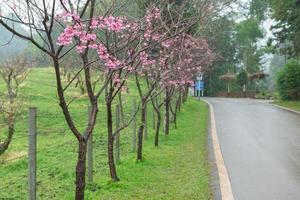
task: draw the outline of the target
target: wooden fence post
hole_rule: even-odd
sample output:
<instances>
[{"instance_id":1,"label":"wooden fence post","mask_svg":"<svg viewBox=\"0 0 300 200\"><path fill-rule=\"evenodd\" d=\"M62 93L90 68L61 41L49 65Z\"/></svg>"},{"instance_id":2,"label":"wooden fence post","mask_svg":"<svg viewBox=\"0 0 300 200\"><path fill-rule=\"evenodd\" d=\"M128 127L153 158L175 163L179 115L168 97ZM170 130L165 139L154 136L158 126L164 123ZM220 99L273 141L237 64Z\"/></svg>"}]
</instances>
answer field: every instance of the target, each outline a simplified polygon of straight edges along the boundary
<instances>
[{"instance_id":1,"label":"wooden fence post","mask_svg":"<svg viewBox=\"0 0 300 200\"><path fill-rule=\"evenodd\" d=\"M37 134L36 127L37 109L33 107L29 108L29 145L28 158L29 172L28 176L29 194L29 200L36 200L36 147L37 141L36 143Z\"/></svg>"}]
</instances>

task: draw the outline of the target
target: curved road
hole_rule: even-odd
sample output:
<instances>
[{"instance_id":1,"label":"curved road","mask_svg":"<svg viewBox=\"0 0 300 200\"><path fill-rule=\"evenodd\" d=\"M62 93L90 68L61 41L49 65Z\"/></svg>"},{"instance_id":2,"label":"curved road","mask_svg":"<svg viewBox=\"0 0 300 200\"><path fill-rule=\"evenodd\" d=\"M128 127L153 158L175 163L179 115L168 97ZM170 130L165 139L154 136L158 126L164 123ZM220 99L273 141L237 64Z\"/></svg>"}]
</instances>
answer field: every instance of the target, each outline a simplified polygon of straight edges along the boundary
<instances>
[{"instance_id":1,"label":"curved road","mask_svg":"<svg viewBox=\"0 0 300 200\"><path fill-rule=\"evenodd\" d=\"M300 115L275 107L261 101L245 99L206 98L204 98L213 105L215 114L217 128L217 132L223 156L229 175L235 200L295 200L300 199Z\"/></svg>"}]
</instances>

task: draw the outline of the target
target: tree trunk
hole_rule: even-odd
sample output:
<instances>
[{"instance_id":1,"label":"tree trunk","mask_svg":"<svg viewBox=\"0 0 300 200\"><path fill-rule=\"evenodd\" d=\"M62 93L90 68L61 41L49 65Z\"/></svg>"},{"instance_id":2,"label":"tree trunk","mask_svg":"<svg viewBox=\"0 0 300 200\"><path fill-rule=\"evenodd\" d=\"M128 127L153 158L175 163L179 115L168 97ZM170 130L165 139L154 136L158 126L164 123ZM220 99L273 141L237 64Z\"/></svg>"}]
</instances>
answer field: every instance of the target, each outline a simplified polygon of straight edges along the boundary
<instances>
[{"instance_id":1,"label":"tree trunk","mask_svg":"<svg viewBox=\"0 0 300 200\"><path fill-rule=\"evenodd\" d=\"M3 143L0 143L0 155L4 154L5 152L8 148L12 140L12 138L14 134L15 131L14 126L14 121L12 124L11 122L8 126L8 133L7 137Z\"/></svg>"},{"instance_id":2,"label":"tree trunk","mask_svg":"<svg viewBox=\"0 0 300 200\"><path fill-rule=\"evenodd\" d=\"M156 126L155 141L155 146L158 146L159 144L159 136L160 130L161 120L161 116L160 112L157 112L157 122Z\"/></svg>"},{"instance_id":3,"label":"tree trunk","mask_svg":"<svg viewBox=\"0 0 300 200\"><path fill-rule=\"evenodd\" d=\"M176 102L175 108L173 121L175 125L176 130L177 128L177 114L180 109L181 99L181 95L180 93Z\"/></svg>"},{"instance_id":4,"label":"tree trunk","mask_svg":"<svg viewBox=\"0 0 300 200\"><path fill-rule=\"evenodd\" d=\"M168 91L166 91L165 107L165 114L164 125L164 129L165 135L169 135L170 118L170 100L169 98Z\"/></svg>"},{"instance_id":5,"label":"tree trunk","mask_svg":"<svg viewBox=\"0 0 300 200\"><path fill-rule=\"evenodd\" d=\"M114 181L116 182L120 180L117 175L117 173L114 158L114 143L113 128L112 113L112 109L110 100L108 100L106 104L107 112L107 120L108 138L108 161L110 173L112 181Z\"/></svg>"},{"instance_id":6,"label":"tree trunk","mask_svg":"<svg viewBox=\"0 0 300 200\"><path fill-rule=\"evenodd\" d=\"M144 128L143 132L144 130L144 139L147 140L148 140L148 120L147 122L148 118L147 113L148 115L147 110L146 108L145 118Z\"/></svg>"},{"instance_id":7,"label":"tree trunk","mask_svg":"<svg viewBox=\"0 0 300 200\"><path fill-rule=\"evenodd\" d=\"M179 96L179 100L178 111L181 112L182 98L182 93L180 93Z\"/></svg>"},{"instance_id":8,"label":"tree trunk","mask_svg":"<svg viewBox=\"0 0 300 200\"><path fill-rule=\"evenodd\" d=\"M9 104L9 111L7 119L8 132L7 136L4 141L5 142L0 143L0 155L2 155L8 148L12 140L13 136L15 132L15 124L16 112L14 108L16 95L13 91L12 86L12 82L10 78L9 79L7 83L8 98Z\"/></svg>"},{"instance_id":9,"label":"tree trunk","mask_svg":"<svg viewBox=\"0 0 300 200\"><path fill-rule=\"evenodd\" d=\"M75 199L78 200L84 200L84 192L86 183L85 182L86 161L87 142L83 139L79 141L78 158L76 169L76 194Z\"/></svg>"},{"instance_id":10,"label":"tree trunk","mask_svg":"<svg viewBox=\"0 0 300 200\"><path fill-rule=\"evenodd\" d=\"M138 137L137 154L137 161L142 161L142 155L143 139L143 135L144 129L146 118L146 103L147 103L144 99L142 102L141 119L141 125L139 127L138 133Z\"/></svg>"},{"instance_id":11,"label":"tree trunk","mask_svg":"<svg viewBox=\"0 0 300 200\"><path fill-rule=\"evenodd\" d=\"M187 100L189 89L188 87L185 87L185 90L183 94L182 103L185 103Z\"/></svg>"}]
</instances>

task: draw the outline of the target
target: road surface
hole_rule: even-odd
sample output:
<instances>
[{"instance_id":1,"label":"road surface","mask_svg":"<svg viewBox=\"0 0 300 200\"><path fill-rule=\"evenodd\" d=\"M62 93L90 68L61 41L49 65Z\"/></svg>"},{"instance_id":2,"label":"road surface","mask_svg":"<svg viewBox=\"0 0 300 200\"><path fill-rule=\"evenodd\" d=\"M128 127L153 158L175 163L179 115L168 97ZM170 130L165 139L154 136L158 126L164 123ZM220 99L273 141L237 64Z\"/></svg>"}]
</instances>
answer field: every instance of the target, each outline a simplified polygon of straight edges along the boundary
<instances>
[{"instance_id":1,"label":"road surface","mask_svg":"<svg viewBox=\"0 0 300 200\"><path fill-rule=\"evenodd\" d=\"M233 193L235 200L295 200L300 199L300 115L287 111L281 109L260 101L255 100L243 99L207 98L205 99L213 105L215 114L218 138L231 183Z\"/></svg>"}]
</instances>

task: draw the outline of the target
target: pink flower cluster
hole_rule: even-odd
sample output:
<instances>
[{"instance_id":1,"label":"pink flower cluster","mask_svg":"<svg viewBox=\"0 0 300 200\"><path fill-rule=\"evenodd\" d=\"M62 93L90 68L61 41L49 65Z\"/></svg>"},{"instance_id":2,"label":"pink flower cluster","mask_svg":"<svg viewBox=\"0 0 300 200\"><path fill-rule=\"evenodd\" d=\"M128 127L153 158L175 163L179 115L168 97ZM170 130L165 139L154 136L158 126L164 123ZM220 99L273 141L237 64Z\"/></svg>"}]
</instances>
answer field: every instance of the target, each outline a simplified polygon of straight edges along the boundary
<instances>
[{"instance_id":1,"label":"pink flower cluster","mask_svg":"<svg viewBox=\"0 0 300 200\"><path fill-rule=\"evenodd\" d=\"M77 46L76 47L77 52L79 53L83 53L86 48L89 47L86 45L90 42L94 42L95 41L97 37L96 34L88 33L83 29L83 25L79 23L78 23L73 26L67 26L64 31L64 32L59 35L57 42L58 45L68 45L72 44L73 41L72 41L74 37L77 37L79 40L79 42Z\"/></svg>"},{"instance_id":2,"label":"pink flower cluster","mask_svg":"<svg viewBox=\"0 0 300 200\"><path fill-rule=\"evenodd\" d=\"M144 51L140 53L140 60L142 64L142 66L144 66L153 65L155 62L155 60L153 60L149 59L149 55Z\"/></svg>"},{"instance_id":3,"label":"pink flower cluster","mask_svg":"<svg viewBox=\"0 0 300 200\"><path fill-rule=\"evenodd\" d=\"M164 34L162 34L154 30L153 27L157 19L161 18L160 11L158 8L154 7L153 9L148 10L146 15L145 17L146 25L145 30L146 30L144 34L144 38L148 43L150 40L159 41L163 36L164 38Z\"/></svg>"},{"instance_id":4,"label":"pink flower cluster","mask_svg":"<svg viewBox=\"0 0 300 200\"><path fill-rule=\"evenodd\" d=\"M167 60L167 58L166 57L163 57L159 58L159 65L163 68L165 68Z\"/></svg>"},{"instance_id":5,"label":"pink flower cluster","mask_svg":"<svg viewBox=\"0 0 300 200\"><path fill-rule=\"evenodd\" d=\"M152 9L147 11L145 18L145 21L149 24L153 23L153 21L160 18L161 17L160 12L161 11L157 8L155 7Z\"/></svg>"},{"instance_id":6,"label":"pink flower cluster","mask_svg":"<svg viewBox=\"0 0 300 200\"><path fill-rule=\"evenodd\" d=\"M57 16L55 17L59 19L60 18L65 22L79 21L78 22L80 21L80 16L76 13L70 13L65 11L62 13L57 15Z\"/></svg>"},{"instance_id":7,"label":"pink flower cluster","mask_svg":"<svg viewBox=\"0 0 300 200\"><path fill-rule=\"evenodd\" d=\"M175 44L173 43L175 43L173 39L170 39L162 42L162 46L166 48L169 48Z\"/></svg>"},{"instance_id":8,"label":"pink flower cluster","mask_svg":"<svg viewBox=\"0 0 300 200\"><path fill-rule=\"evenodd\" d=\"M97 18L92 20L90 28L93 29L100 28L98 29L103 29L105 28L109 30L109 31L118 32L116 33L123 31L126 27L126 25L123 19L123 18L116 17L112 16L109 16L105 17L101 16Z\"/></svg>"},{"instance_id":9,"label":"pink flower cluster","mask_svg":"<svg viewBox=\"0 0 300 200\"><path fill-rule=\"evenodd\" d=\"M113 82L117 84L121 83L121 77L120 79L119 75L115 75L113 78Z\"/></svg>"},{"instance_id":10,"label":"pink flower cluster","mask_svg":"<svg viewBox=\"0 0 300 200\"><path fill-rule=\"evenodd\" d=\"M57 42L58 45L68 45L72 44L74 38L78 39L78 44L76 45L76 49L78 53L83 53L87 48L96 49L100 59L104 61L105 65L109 69L115 69L119 67L122 63L116 58L108 53L107 48L102 44L97 44L97 35L94 33L88 33L84 29L85 25L81 22L79 16L75 15L76 14L63 13L62 16L65 20L70 18L74 21L74 25L70 25L66 27L64 31L59 36ZM125 29L125 25L122 18L112 17L114 16L103 17L101 16L96 19L92 19L90 28L95 29L97 28L102 29L106 28L107 29L114 32L120 32Z\"/></svg>"},{"instance_id":11,"label":"pink flower cluster","mask_svg":"<svg viewBox=\"0 0 300 200\"><path fill-rule=\"evenodd\" d=\"M97 51L98 54L100 58L101 59L105 62L105 66L106 66L110 69L115 69L119 67L122 63L116 58L112 56L108 53L107 49L103 44L99 44Z\"/></svg>"}]
</instances>

